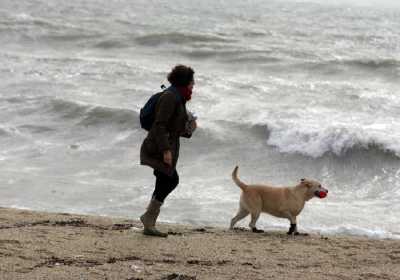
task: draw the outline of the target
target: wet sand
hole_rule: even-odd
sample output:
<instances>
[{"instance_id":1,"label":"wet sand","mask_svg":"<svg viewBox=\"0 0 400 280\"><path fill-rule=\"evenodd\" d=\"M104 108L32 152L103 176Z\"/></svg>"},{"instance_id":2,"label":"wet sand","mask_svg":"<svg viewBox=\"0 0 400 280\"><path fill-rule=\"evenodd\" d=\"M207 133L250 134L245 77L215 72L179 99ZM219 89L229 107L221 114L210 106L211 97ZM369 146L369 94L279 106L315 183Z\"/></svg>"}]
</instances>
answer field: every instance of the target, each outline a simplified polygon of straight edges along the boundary
<instances>
[{"instance_id":1,"label":"wet sand","mask_svg":"<svg viewBox=\"0 0 400 280\"><path fill-rule=\"evenodd\" d=\"M159 228L170 233L167 239L148 237L141 234L140 222L134 220L65 214L57 214L0 208L0 279L123 279L127 280L150 279L186 280L191 279L243 279L247 280L266 279L400 279L400 240L378 240L349 236L322 236L312 234L308 236L288 236L283 232L254 233L241 229L230 231L223 228L203 227L163 224Z\"/></svg>"}]
</instances>

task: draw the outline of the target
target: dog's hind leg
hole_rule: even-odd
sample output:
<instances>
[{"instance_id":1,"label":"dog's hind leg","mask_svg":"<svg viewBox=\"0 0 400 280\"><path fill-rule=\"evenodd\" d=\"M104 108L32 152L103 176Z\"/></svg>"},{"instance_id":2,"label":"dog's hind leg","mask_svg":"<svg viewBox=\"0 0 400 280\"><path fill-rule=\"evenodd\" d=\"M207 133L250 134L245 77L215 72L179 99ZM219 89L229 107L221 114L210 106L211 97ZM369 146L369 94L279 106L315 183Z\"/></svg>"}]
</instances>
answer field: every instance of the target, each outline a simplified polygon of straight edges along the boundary
<instances>
[{"instance_id":1,"label":"dog's hind leg","mask_svg":"<svg viewBox=\"0 0 400 280\"><path fill-rule=\"evenodd\" d=\"M251 215L251 220L249 224L249 226L253 232L260 233L265 231L261 230L260 230L256 228L256 223L260 215L261 211L256 211L258 212L252 212Z\"/></svg>"},{"instance_id":2,"label":"dog's hind leg","mask_svg":"<svg viewBox=\"0 0 400 280\"><path fill-rule=\"evenodd\" d=\"M231 229L233 229L235 224L240 220L246 217L249 213L247 210L242 207L240 207L237 214L236 215L236 216L231 219L230 228Z\"/></svg>"}]
</instances>

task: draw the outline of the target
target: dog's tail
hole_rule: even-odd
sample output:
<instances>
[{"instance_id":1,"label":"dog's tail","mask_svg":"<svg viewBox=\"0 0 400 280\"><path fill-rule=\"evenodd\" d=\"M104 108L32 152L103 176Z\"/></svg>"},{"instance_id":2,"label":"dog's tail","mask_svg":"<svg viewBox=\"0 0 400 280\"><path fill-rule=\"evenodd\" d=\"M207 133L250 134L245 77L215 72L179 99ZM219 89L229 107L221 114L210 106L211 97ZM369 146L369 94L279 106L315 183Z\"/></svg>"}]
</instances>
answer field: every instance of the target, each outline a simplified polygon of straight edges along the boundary
<instances>
[{"instance_id":1,"label":"dog's tail","mask_svg":"<svg viewBox=\"0 0 400 280\"><path fill-rule=\"evenodd\" d=\"M238 169L239 168L237 165L233 171L232 176L233 181L237 184L235 185L239 186L242 190L243 191L245 191L246 190L248 186L239 179L237 175Z\"/></svg>"}]
</instances>

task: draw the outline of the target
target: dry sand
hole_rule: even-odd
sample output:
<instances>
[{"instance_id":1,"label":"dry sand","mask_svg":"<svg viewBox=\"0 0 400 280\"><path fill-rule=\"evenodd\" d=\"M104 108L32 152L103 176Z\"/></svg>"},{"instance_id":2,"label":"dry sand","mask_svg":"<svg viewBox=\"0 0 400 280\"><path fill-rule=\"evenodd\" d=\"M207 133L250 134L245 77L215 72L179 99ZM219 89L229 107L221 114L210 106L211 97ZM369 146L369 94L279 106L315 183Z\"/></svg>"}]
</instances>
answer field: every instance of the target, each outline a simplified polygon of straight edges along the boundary
<instances>
[{"instance_id":1,"label":"dry sand","mask_svg":"<svg viewBox=\"0 0 400 280\"><path fill-rule=\"evenodd\" d=\"M151 279L187 280L192 279L332 279L400 279L400 240L374 240L360 237L342 236L324 236L316 235L291 237L282 232L274 232L258 234L242 230L231 231L221 228L197 227L163 224L160 228L171 233L167 239L142 236L138 221L100 217L65 214L56 214L0 208L0 279L122 279L126 280Z\"/></svg>"}]
</instances>

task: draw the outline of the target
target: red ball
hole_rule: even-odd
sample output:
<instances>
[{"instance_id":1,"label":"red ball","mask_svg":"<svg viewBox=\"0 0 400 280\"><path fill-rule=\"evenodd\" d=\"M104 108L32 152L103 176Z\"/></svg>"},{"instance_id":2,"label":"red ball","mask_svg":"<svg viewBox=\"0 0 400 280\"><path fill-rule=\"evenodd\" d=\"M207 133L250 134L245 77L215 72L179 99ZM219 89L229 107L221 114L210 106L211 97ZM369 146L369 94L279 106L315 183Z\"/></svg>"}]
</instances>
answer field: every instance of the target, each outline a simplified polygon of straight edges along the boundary
<instances>
[{"instance_id":1,"label":"red ball","mask_svg":"<svg viewBox=\"0 0 400 280\"><path fill-rule=\"evenodd\" d=\"M321 199L326 197L327 195L327 193L325 192L320 191L319 194L319 196Z\"/></svg>"}]
</instances>

